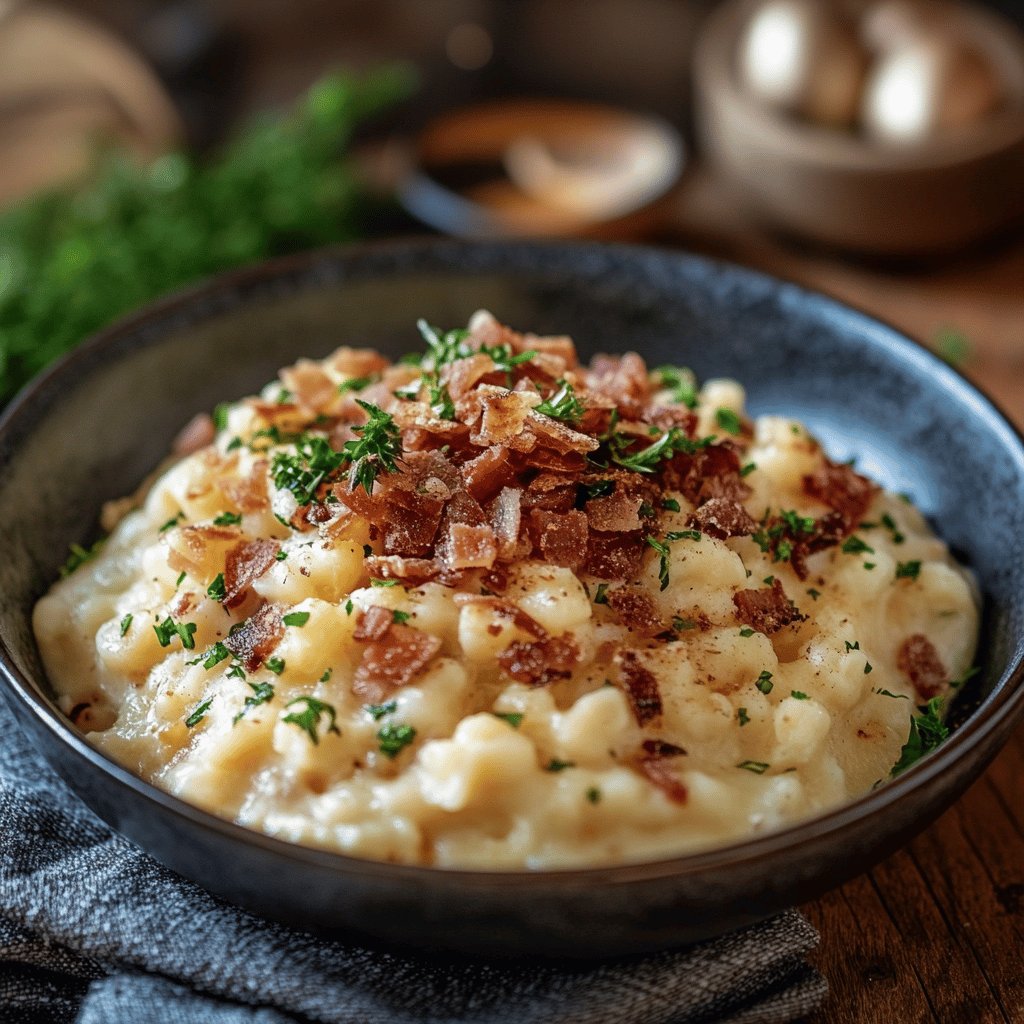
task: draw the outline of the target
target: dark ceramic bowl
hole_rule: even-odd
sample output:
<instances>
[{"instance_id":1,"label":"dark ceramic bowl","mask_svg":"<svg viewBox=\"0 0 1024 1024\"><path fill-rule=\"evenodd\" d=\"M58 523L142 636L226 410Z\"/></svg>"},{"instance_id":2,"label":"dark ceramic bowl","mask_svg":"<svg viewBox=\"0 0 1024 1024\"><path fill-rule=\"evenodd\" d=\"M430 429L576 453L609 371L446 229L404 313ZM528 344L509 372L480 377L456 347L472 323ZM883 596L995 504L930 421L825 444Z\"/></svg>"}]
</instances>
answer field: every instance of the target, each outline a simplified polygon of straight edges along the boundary
<instances>
[{"instance_id":1,"label":"dark ceramic bowl","mask_svg":"<svg viewBox=\"0 0 1024 1024\"><path fill-rule=\"evenodd\" d=\"M232 274L159 303L102 333L30 386L0 424L0 515L5 543L0 568L0 634L4 690L19 722L62 776L100 816L167 865L231 900L272 918L361 937L479 953L595 956L644 951L692 941L755 921L839 884L899 847L956 799L989 762L1024 712L1021 664L1024 633L1024 449L1020 438L986 398L936 358L890 328L825 298L753 272L689 256L643 249L573 244L424 242L313 253ZM689 363L701 377L732 374L746 384L753 413L786 412L803 418L838 459L857 455L860 467L892 488L910 493L981 581L986 604L977 692L947 744L898 779L851 804L793 827L709 852L629 866L531 873L436 870L358 860L269 838L200 811L142 781L94 750L53 706L30 629L30 610L57 574L69 543L89 537L103 500L131 492L165 452L176 430L197 411L250 392L299 355L322 356L341 342L375 345L394 356L417 345L416 317L455 326L481 305L520 328L574 334L584 353L635 348L653 362Z\"/></svg>"}]
</instances>

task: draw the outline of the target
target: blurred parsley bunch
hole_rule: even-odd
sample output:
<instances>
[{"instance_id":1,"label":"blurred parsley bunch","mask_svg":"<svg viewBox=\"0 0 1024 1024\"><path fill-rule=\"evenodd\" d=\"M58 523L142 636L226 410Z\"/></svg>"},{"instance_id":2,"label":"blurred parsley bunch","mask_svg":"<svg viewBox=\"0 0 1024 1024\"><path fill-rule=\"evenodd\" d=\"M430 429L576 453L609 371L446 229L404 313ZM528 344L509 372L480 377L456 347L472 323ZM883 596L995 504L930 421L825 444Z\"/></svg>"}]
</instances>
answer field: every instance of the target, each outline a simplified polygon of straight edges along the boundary
<instances>
[{"instance_id":1,"label":"blurred parsley bunch","mask_svg":"<svg viewBox=\"0 0 1024 1024\"><path fill-rule=\"evenodd\" d=\"M338 73L316 84L289 115L255 122L209 162L199 162L183 152L169 153L145 167L113 149L101 154L96 170L85 187L48 192L0 212L0 401L4 401L47 364L117 316L173 288L219 270L300 249L357 238L362 231L363 193L344 151L358 122L409 93L410 73L393 66L358 79Z\"/></svg>"}]
</instances>

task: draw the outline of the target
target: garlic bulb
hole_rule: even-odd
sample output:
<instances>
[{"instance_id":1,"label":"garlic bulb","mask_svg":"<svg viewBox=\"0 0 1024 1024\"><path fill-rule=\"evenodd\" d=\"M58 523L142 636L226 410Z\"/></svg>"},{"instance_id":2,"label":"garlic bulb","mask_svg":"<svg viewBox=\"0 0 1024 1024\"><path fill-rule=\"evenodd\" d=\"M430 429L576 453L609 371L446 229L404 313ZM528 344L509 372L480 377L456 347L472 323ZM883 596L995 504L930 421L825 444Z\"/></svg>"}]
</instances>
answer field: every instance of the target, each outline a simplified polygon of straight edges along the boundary
<instances>
[{"instance_id":1,"label":"garlic bulb","mask_svg":"<svg viewBox=\"0 0 1024 1024\"><path fill-rule=\"evenodd\" d=\"M861 114L865 132L881 141L903 144L915 143L978 121L996 108L1003 98L1003 87L992 65L974 50L955 39L937 35L929 35L880 56L866 83Z\"/></svg>"},{"instance_id":2,"label":"garlic bulb","mask_svg":"<svg viewBox=\"0 0 1024 1024\"><path fill-rule=\"evenodd\" d=\"M824 124L846 125L852 122L857 112L867 59L854 29L829 5L818 0L770 0L758 8L747 24L739 42L738 69L740 79L751 94L772 106Z\"/></svg>"}]
</instances>

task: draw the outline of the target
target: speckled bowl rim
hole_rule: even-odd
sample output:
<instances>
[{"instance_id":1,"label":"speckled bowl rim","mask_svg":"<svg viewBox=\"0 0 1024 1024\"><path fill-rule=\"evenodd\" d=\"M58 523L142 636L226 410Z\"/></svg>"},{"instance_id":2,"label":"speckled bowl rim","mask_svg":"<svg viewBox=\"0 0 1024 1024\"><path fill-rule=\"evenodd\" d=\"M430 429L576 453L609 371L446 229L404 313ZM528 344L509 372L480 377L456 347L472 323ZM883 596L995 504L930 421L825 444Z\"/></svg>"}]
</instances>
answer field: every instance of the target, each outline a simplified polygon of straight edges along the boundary
<instances>
[{"instance_id":1,"label":"speckled bowl rim","mask_svg":"<svg viewBox=\"0 0 1024 1024\"><path fill-rule=\"evenodd\" d=\"M471 888L483 886L547 884L554 876L568 884L619 884L701 874L773 856L827 833L835 835L863 819L880 814L963 759L1008 719L1024 718L1024 653L1014 654L1001 674L1001 681L937 751L885 785L833 810L786 827L724 846L657 860L588 868L497 870L416 866L369 860L277 839L202 810L136 776L91 746L43 693L45 683L32 681L17 668L4 641L0 638L0 675L12 696L20 700L53 735L102 772L168 814L189 819L193 825L299 864L360 876L383 876L428 882L440 873ZM48 403L61 381L109 350L114 359L138 348L160 343L167 330L178 330L243 305L250 295L269 297L318 289L317 266L351 268L367 255L414 252L441 260L434 270L459 269L452 255L468 249L494 253L531 251L559 257L567 267L596 244L552 241L469 242L458 240L415 239L326 247L232 270L171 294L124 317L89 338L23 388L0 418L0 453L10 447L10 437L22 434L38 402ZM862 340L894 349L914 372L930 374L948 391L956 394L1017 457L1018 472L1024 477L1024 438L997 405L963 375L891 326L847 304L774 276L726 262L675 250L620 244L600 247L623 258L673 258L712 274L729 273L818 306L856 329ZM128 349L119 347L126 336L134 335ZM233 302L216 302L233 295Z\"/></svg>"}]
</instances>

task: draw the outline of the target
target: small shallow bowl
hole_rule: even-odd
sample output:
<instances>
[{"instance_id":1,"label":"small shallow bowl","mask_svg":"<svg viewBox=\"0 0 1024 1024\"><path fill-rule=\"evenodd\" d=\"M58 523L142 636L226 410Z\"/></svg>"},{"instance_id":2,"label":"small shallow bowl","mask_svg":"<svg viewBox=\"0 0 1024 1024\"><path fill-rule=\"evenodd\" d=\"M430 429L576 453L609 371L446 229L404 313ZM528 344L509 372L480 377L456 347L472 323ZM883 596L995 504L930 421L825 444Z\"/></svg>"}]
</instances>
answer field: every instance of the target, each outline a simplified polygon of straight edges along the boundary
<instances>
[{"instance_id":1,"label":"small shallow bowl","mask_svg":"<svg viewBox=\"0 0 1024 1024\"><path fill-rule=\"evenodd\" d=\"M1024 221L1024 38L1014 25L983 7L947 3L949 24L989 59L1000 74L1008 94L1003 107L972 126L919 144L900 146L875 144L854 132L820 126L779 114L746 93L736 71L737 40L760 0L726 0L709 17L698 40L694 61L698 129L703 148L717 172L730 183L751 213L771 226L818 243L876 255L898 257L948 253Z\"/></svg>"},{"instance_id":2,"label":"small shallow bowl","mask_svg":"<svg viewBox=\"0 0 1024 1024\"><path fill-rule=\"evenodd\" d=\"M640 248L551 243L457 243L448 240L315 252L230 274L158 303L104 331L29 386L0 422L0 515L6 544L0 564L0 683L19 722L65 780L101 817L178 872L261 915L355 937L477 953L589 957L633 953L694 941L749 923L836 886L893 851L939 814L979 775L1023 715L1022 642L1024 635L1024 447L1019 436L985 397L938 359L894 330L829 299L754 272L690 256ZM985 602L981 658L984 669L948 743L887 786L817 818L723 848L651 863L539 873L439 870L365 861L276 840L205 813L150 785L96 751L55 708L30 630L31 607L56 576L69 544L89 536L103 500L131 492L164 454L178 428L196 412L251 392L298 355L323 356L340 343L375 345L393 356L416 346L415 318L454 326L483 305L520 328L575 335L583 353L636 349L653 363L689 363L701 377L732 374L747 385L752 413L790 413L804 419L836 459L857 456L861 468L894 489L908 492L980 578Z\"/></svg>"},{"instance_id":3,"label":"small shallow bowl","mask_svg":"<svg viewBox=\"0 0 1024 1024\"><path fill-rule=\"evenodd\" d=\"M428 124L411 146L397 192L406 209L423 222L445 233L467 238L571 237L594 239L640 239L664 219L668 197L681 176L684 160L683 142L677 130L660 119L619 108L573 100L525 99L492 101L445 114Z\"/></svg>"}]
</instances>

